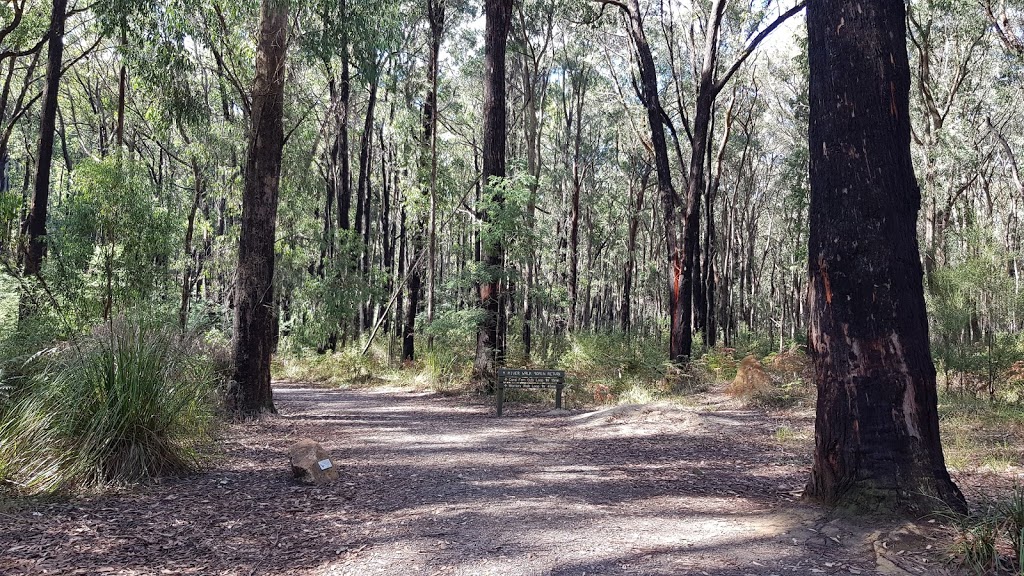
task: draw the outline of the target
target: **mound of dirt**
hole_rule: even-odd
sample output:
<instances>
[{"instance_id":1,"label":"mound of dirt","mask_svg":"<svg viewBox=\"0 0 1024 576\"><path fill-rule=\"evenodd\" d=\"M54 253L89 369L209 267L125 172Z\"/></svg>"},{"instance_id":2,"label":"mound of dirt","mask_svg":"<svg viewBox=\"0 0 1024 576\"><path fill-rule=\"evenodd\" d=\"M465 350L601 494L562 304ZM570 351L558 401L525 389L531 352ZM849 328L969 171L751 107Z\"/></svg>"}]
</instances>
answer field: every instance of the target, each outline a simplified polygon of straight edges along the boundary
<instances>
[{"instance_id":1,"label":"mound of dirt","mask_svg":"<svg viewBox=\"0 0 1024 576\"><path fill-rule=\"evenodd\" d=\"M574 416L569 420L581 427L595 427L609 425L644 424L671 424L691 427L699 424L699 416L693 412L674 405L663 403L654 404L625 404Z\"/></svg>"}]
</instances>

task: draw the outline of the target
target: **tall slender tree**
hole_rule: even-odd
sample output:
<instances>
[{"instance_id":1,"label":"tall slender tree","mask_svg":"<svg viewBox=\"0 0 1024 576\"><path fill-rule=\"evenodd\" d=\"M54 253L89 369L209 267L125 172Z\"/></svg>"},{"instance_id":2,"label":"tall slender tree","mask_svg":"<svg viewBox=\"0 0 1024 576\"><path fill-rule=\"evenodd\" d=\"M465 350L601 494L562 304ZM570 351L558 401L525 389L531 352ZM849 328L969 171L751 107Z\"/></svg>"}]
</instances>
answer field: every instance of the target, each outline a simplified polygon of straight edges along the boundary
<instances>
[{"instance_id":1,"label":"tall slender tree","mask_svg":"<svg viewBox=\"0 0 1024 576\"><path fill-rule=\"evenodd\" d=\"M660 100L656 69L651 48L646 36L643 19L638 0L627 0L619 5L627 24L627 29L634 48L640 75L639 97L646 110L651 139L657 185L662 210L669 270L670 360L681 361L689 352L689 344L692 340L689 317L684 316L684 309L688 314L689 306L684 307L682 301L683 291L684 255L679 233L677 206L680 200L673 184L664 124L665 116Z\"/></svg>"},{"instance_id":2,"label":"tall slender tree","mask_svg":"<svg viewBox=\"0 0 1024 576\"><path fill-rule=\"evenodd\" d=\"M23 271L26 276L32 276L40 273L45 253L45 243L47 214L50 186L50 175L56 126L59 91L63 54L65 25L67 10L67 0L53 0L47 50L46 82L42 99L42 109L39 128L38 151L31 207L25 223L26 240L27 244Z\"/></svg>"},{"instance_id":3,"label":"tall slender tree","mask_svg":"<svg viewBox=\"0 0 1024 576\"><path fill-rule=\"evenodd\" d=\"M285 0L261 0L260 27L256 56L256 71L252 95L251 123L243 195L242 217L237 270L233 343L234 362L233 373L228 392L228 405L239 418L252 418L265 411L274 412L270 380L270 363L274 340L274 274L276 222L284 137L283 125L285 68L287 45L288 8Z\"/></svg>"},{"instance_id":4,"label":"tall slender tree","mask_svg":"<svg viewBox=\"0 0 1024 576\"><path fill-rule=\"evenodd\" d=\"M910 152L909 71L904 3L885 0L815 0L808 5L810 81L810 116L809 133L811 193L809 251L809 343L818 391L814 463L806 494L828 504L872 508L935 508L942 505L965 510L964 499L946 471L939 434L935 370L931 358L916 224L921 201Z\"/></svg>"},{"instance_id":5,"label":"tall slender tree","mask_svg":"<svg viewBox=\"0 0 1024 576\"><path fill-rule=\"evenodd\" d=\"M484 42L485 46L482 166L482 178L490 201L495 207L504 203L501 190L492 186L493 182L506 176L506 141L507 137L505 75L507 39L511 24L512 0L484 0L485 22ZM487 278L479 284L479 303L484 313L478 328L477 349L474 371L478 380L490 379L494 372L495 363L500 362L503 352L500 348L498 329L501 297L500 293L504 248L500 239L490 238L481 245L481 259ZM482 215L485 222L489 221L486 209Z\"/></svg>"},{"instance_id":6,"label":"tall slender tree","mask_svg":"<svg viewBox=\"0 0 1024 576\"><path fill-rule=\"evenodd\" d=\"M446 14L447 0L427 0L427 16L430 29L428 67L428 82L429 86L424 105L424 130L426 144L429 148L430 161L429 178L429 210L427 251L428 249L426 311L428 324L434 321L436 301L437 235L437 212L438 208L437 189L438 164L437 147L438 108L437 103L440 50L446 24Z\"/></svg>"}]
</instances>

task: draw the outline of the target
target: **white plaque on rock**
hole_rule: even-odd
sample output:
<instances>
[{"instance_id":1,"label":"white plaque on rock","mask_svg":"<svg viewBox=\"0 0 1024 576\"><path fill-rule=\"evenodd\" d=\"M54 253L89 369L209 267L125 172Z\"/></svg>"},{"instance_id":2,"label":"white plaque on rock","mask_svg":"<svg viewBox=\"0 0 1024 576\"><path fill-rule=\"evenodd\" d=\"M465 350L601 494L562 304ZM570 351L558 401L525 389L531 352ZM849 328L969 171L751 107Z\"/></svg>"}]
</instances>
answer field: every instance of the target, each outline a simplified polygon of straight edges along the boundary
<instances>
[{"instance_id":1,"label":"white plaque on rock","mask_svg":"<svg viewBox=\"0 0 1024 576\"><path fill-rule=\"evenodd\" d=\"M320 460L318 463L320 470L326 470L332 468L333 466L332 462L328 459L323 459L325 460Z\"/></svg>"}]
</instances>

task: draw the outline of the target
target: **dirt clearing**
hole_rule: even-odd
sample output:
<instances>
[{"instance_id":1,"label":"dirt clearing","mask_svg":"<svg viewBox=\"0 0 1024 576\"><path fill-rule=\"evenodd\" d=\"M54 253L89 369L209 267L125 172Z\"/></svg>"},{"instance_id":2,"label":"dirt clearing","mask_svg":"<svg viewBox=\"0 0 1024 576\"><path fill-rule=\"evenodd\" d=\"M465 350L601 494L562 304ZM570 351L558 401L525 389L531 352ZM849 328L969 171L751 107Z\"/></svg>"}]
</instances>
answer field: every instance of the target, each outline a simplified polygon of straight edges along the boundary
<instances>
[{"instance_id":1,"label":"dirt clearing","mask_svg":"<svg viewBox=\"0 0 1024 576\"><path fill-rule=\"evenodd\" d=\"M337 391L278 384L274 395L280 416L226 430L224 458L208 474L96 497L57 502L25 502L0 510L0 574L108 574L493 575L690 574L726 576L808 574L943 574L937 561L942 532L932 523L863 528L829 518L821 509L800 503L799 496L809 465L811 415L786 416L718 404L690 407L668 404L622 406L594 412L555 411L536 405L508 404L505 418L497 419L484 399L448 398L397 388ZM329 487L297 485L289 475L287 446L308 436L331 452L343 478Z\"/></svg>"}]
</instances>

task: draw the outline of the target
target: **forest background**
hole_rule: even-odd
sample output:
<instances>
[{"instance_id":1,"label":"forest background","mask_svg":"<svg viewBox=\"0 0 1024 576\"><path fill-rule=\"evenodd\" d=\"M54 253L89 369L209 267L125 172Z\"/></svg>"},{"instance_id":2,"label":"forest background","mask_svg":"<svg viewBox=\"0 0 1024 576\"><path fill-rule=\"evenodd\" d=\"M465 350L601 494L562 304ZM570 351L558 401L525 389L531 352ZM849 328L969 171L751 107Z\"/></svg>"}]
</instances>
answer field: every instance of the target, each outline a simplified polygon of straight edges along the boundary
<instances>
[{"instance_id":1,"label":"forest background","mask_svg":"<svg viewBox=\"0 0 1024 576\"><path fill-rule=\"evenodd\" d=\"M366 379L394 369L444 391L472 388L483 310L478 287L496 284L494 356L509 366L565 367L578 399L640 401L733 378L739 360L750 354L777 364L801 357L805 343L808 222L807 47L802 15L791 18L750 54L751 42L792 5L733 1L717 19L708 2L610 3L524 0L508 14L506 177L485 180L483 18L479 7L459 1L321 0L293 4L287 20L280 197L275 220L272 316L278 375ZM146 375L118 385L175 390L163 414L193 414L184 429L170 417L161 423L177 441L210 424L231 372L231 347L246 165L253 114L260 9L256 2L110 0L87 4L13 0L0 4L0 318L4 365L0 387L0 433L19 439L0 451L0 478L46 489L65 483L44 458L27 474L19 445L67 442L71 430L95 431L98 452L108 451L95 419L29 427L55 404L81 408L109 366L134 361ZM914 0L908 8L913 153L923 200L919 226L933 352L944 392L1018 406L1024 401L1021 270L1024 187L1017 156L1024 145L1024 123L1016 107L1024 80L1024 5L1014 1ZM628 9L634 6L650 44L672 179L682 193L668 210L659 183ZM681 304L670 297L673 216L694 218L685 330L672 329ZM125 453L69 475L77 480L152 474L181 465L171 450L133 466ZM775 383L765 403L806 402L809 383L797 370ZM708 44L716 47L711 76L722 83L702 121L700 99ZM46 114L48 80L55 86L51 121ZM39 156L47 132L51 152Z\"/></svg>"}]
</instances>

